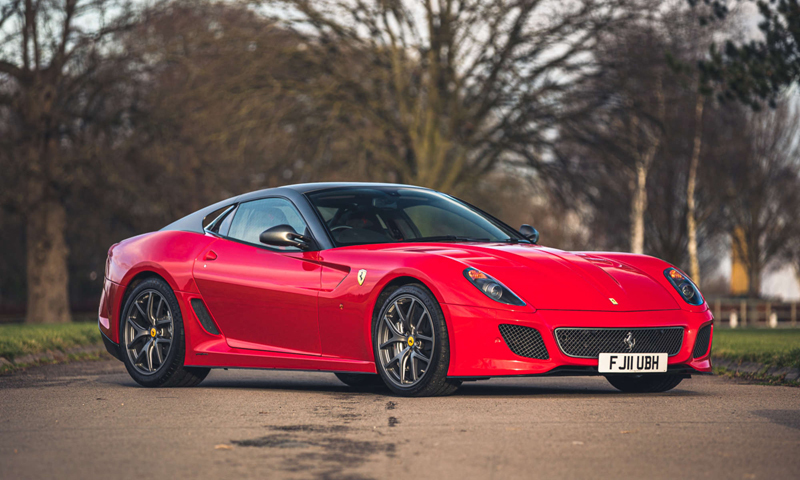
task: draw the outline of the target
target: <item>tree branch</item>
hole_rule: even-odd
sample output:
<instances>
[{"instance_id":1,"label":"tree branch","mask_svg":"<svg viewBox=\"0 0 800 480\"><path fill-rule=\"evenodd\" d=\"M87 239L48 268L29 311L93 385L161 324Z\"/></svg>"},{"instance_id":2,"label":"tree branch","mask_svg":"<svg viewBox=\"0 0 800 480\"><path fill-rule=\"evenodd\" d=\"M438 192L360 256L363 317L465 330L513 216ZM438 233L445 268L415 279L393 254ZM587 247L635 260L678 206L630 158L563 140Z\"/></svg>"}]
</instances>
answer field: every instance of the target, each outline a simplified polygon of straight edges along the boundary
<instances>
[{"instance_id":1,"label":"tree branch","mask_svg":"<svg viewBox=\"0 0 800 480\"><path fill-rule=\"evenodd\" d=\"M23 74L23 70L17 66L7 61L0 60L0 72L12 76L18 80L22 78Z\"/></svg>"}]
</instances>

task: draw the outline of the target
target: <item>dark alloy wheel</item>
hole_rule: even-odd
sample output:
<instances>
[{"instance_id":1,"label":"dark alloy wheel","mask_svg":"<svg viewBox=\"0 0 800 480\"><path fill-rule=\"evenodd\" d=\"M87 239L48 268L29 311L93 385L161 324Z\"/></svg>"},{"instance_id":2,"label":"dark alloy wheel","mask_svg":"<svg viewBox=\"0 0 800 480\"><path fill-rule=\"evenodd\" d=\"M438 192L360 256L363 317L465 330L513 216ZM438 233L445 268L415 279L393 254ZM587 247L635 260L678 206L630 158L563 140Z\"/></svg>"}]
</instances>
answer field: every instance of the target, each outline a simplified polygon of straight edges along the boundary
<instances>
[{"instance_id":1,"label":"dark alloy wheel","mask_svg":"<svg viewBox=\"0 0 800 480\"><path fill-rule=\"evenodd\" d=\"M123 353L123 361L131 377L142 386L151 387L181 387L198 385L207 375L210 369L195 367L183 367L185 350L183 321L177 299L168 284L160 278L151 277L138 284L127 297L120 323L120 346Z\"/></svg>"},{"instance_id":2,"label":"dark alloy wheel","mask_svg":"<svg viewBox=\"0 0 800 480\"><path fill-rule=\"evenodd\" d=\"M447 372L449 365L449 341L445 321L441 309L435 299L426 288L420 285L410 284L389 292L384 292L379 299L380 310L373 320L373 348L378 372L385 383L394 393L404 396L427 396L448 395L456 390L461 382L447 379Z\"/></svg>"},{"instance_id":3,"label":"dark alloy wheel","mask_svg":"<svg viewBox=\"0 0 800 480\"><path fill-rule=\"evenodd\" d=\"M653 393L664 392L672 389L682 382L683 377L679 375L663 374L652 374L632 375L610 375L606 377L610 384L622 392L631 393Z\"/></svg>"}]
</instances>

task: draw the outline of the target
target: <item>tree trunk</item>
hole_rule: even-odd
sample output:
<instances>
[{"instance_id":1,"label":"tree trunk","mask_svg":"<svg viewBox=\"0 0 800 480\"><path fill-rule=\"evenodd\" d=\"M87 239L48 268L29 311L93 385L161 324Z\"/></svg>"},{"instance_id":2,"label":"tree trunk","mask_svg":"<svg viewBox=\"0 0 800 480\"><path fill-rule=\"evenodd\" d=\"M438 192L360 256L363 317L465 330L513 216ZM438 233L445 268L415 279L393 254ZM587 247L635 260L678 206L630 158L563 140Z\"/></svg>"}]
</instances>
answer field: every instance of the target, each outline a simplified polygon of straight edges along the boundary
<instances>
[{"instance_id":1,"label":"tree trunk","mask_svg":"<svg viewBox=\"0 0 800 480\"><path fill-rule=\"evenodd\" d=\"M699 285L701 281L697 247L697 234L696 211L695 194L698 168L702 142L702 121L704 105L704 96L697 92L694 142L692 154L689 167L687 187L687 210L688 252L690 259L690 273L695 283Z\"/></svg>"},{"instance_id":2,"label":"tree trunk","mask_svg":"<svg viewBox=\"0 0 800 480\"><path fill-rule=\"evenodd\" d=\"M39 202L31 208L26 219L27 273L27 304L26 323L62 323L71 321L68 296L68 276L67 259L68 251L65 240L66 218L66 208L57 201L47 200Z\"/></svg>"},{"instance_id":3,"label":"tree trunk","mask_svg":"<svg viewBox=\"0 0 800 480\"><path fill-rule=\"evenodd\" d=\"M800 259L798 259L797 262L794 267L795 274L796 280L797 285L800 287Z\"/></svg>"},{"instance_id":4,"label":"tree trunk","mask_svg":"<svg viewBox=\"0 0 800 480\"><path fill-rule=\"evenodd\" d=\"M762 269L758 266L755 266L753 265L748 268L748 296L751 298L760 298L761 274Z\"/></svg>"},{"instance_id":5,"label":"tree trunk","mask_svg":"<svg viewBox=\"0 0 800 480\"><path fill-rule=\"evenodd\" d=\"M647 192L646 188L647 172L646 166L641 163L636 165L634 190L632 198L631 215L631 253L641 254L645 251L643 249L644 241L644 217L647 206Z\"/></svg>"}]
</instances>

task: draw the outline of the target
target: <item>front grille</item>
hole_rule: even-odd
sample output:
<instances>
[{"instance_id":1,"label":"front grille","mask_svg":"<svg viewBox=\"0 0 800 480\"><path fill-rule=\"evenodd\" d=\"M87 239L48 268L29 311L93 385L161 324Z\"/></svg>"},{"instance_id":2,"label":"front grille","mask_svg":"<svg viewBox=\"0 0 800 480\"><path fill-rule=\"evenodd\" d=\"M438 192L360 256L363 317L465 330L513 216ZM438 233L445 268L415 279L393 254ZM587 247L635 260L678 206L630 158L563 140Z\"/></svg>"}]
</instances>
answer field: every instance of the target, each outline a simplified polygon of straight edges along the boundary
<instances>
[{"instance_id":1,"label":"front grille","mask_svg":"<svg viewBox=\"0 0 800 480\"><path fill-rule=\"evenodd\" d=\"M514 354L529 358L544 360L549 359L549 354L539 331L533 328L516 325L500 324L499 328L504 340Z\"/></svg>"},{"instance_id":2,"label":"front grille","mask_svg":"<svg viewBox=\"0 0 800 480\"><path fill-rule=\"evenodd\" d=\"M697 358L705 356L708 351L711 335L711 325L709 324L699 330L696 340L693 352L693 357Z\"/></svg>"},{"instance_id":3,"label":"front grille","mask_svg":"<svg viewBox=\"0 0 800 480\"><path fill-rule=\"evenodd\" d=\"M674 356L679 352L682 345L684 331L683 327L667 327L663 328L637 328L627 329L619 328L599 329L583 328L556 328L556 339L562 351L568 356L583 358L597 358L600 353L666 353L670 356Z\"/></svg>"}]
</instances>

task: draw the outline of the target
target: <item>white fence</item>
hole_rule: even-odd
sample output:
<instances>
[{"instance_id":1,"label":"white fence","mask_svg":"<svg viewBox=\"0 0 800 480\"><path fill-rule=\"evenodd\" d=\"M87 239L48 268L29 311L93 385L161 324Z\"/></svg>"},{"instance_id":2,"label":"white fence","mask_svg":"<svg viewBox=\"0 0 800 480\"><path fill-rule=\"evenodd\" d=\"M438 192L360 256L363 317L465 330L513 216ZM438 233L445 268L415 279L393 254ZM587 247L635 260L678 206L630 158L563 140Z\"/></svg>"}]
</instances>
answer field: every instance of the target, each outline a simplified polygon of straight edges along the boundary
<instances>
[{"instance_id":1,"label":"white fence","mask_svg":"<svg viewBox=\"0 0 800 480\"><path fill-rule=\"evenodd\" d=\"M715 325L728 326L733 328L748 327L757 327L780 328L785 327L794 328L798 327L798 316L800 315L798 302L781 302L762 300L727 298L708 299L708 301L715 318Z\"/></svg>"}]
</instances>

